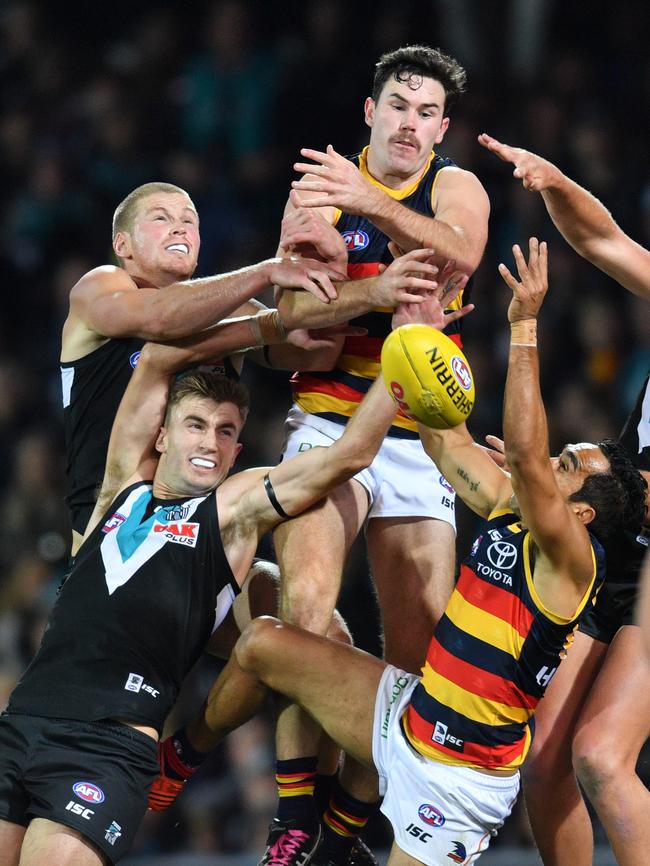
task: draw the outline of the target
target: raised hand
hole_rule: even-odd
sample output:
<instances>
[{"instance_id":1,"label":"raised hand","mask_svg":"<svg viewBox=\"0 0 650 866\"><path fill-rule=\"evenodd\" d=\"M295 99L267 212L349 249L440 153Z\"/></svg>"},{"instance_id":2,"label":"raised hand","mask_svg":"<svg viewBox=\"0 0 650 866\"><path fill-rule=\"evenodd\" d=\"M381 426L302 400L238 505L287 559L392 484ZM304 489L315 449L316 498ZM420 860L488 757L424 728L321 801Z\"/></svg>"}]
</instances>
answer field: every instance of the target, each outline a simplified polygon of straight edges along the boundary
<instances>
[{"instance_id":1,"label":"raised hand","mask_svg":"<svg viewBox=\"0 0 650 866\"><path fill-rule=\"evenodd\" d=\"M326 263L313 259L304 259L294 256L271 259L267 262L269 282L283 289L301 289L306 290L325 303L337 298L337 291L332 283L332 279L341 279L341 274L337 269Z\"/></svg>"},{"instance_id":2,"label":"raised hand","mask_svg":"<svg viewBox=\"0 0 650 866\"><path fill-rule=\"evenodd\" d=\"M500 142L486 133L478 135L478 142L487 149L496 154L502 161L511 163L515 166L513 176L522 180L525 189L540 192L553 186L561 175L558 168L550 162L538 155L521 148L516 148Z\"/></svg>"},{"instance_id":3,"label":"raised hand","mask_svg":"<svg viewBox=\"0 0 650 866\"><path fill-rule=\"evenodd\" d=\"M305 148L301 149L301 155L315 161L312 163L296 162L293 169L307 176L292 182L292 188L314 194L301 203L305 208L323 207L335 207L352 214L367 215L372 211L372 203L384 196L376 186L365 179L357 167L349 160L335 151L329 144L325 152Z\"/></svg>"},{"instance_id":4,"label":"raised hand","mask_svg":"<svg viewBox=\"0 0 650 866\"><path fill-rule=\"evenodd\" d=\"M438 288L426 294L420 303L404 302L397 307L392 319L392 329L404 324L413 323L425 324L443 330L454 321L466 315L474 309L474 304L468 304L459 309L447 312L448 307L464 288L468 281L468 276L464 273L455 269L455 261L449 260L438 277Z\"/></svg>"},{"instance_id":5,"label":"raised hand","mask_svg":"<svg viewBox=\"0 0 650 866\"><path fill-rule=\"evenodd\" d=\"M532 236L529 241L529 259L527 264L519 245L514 245L512 249L520 281L517 281L505 264L500 264L498 269L502 277L514 295L508 309L508 319L511 323L525 319L536 318L545 296L548 288L548 267L547 246L546 242L540 242Z\"/></svg>"},{"instance_id":6,"label":"raised hand","mask_svg":"<svg viewBox=\"0 0 650 866\"><path fill-rule=\"evenodd\" d=\"M374 279L371 297L374 305L378 307L395 307L402 303L409 303L422 304L427 294L435 291L439 287L436 279L439 269L429 261L435 252L431 249L421 249L412 251L396 259L378 276Z\"/></svg>"},{"instance_id":7,"label":"raised hand","mask_svg":"<svg viewBox=\"0 0 650 866\"><path fill-rule=\"evenodd\" d=\"M348 259L346 246L342 235L315 210L306 208L296 191L292 190L290 194L290 201L294 208L284 216L281 226L280 247L287 254L295 253L301 256L324 261L339 272L342 278L346 277Z\"/></svg>"}]
</instances>

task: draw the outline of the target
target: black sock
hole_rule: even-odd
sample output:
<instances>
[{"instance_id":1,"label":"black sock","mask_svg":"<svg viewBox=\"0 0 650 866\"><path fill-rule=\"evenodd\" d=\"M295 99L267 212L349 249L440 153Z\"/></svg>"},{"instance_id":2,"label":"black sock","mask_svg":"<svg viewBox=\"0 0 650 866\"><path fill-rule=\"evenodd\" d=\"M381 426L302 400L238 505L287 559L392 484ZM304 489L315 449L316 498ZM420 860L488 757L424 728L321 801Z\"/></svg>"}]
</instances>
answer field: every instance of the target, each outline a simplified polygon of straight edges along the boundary
<instances>
[{"instance_id":1,"label":"black sock","mask_svg":"<svg viewBox=\"0 0 650 866\"><path fill-rule=\"evenodd\" d=\"M316 776L317 757L309 757L276 761L276 778L279 798L277 816L280 821L296 820L302 825L312 828L316 826L319 820L314 799L314 788Z\"/></svg>"},{"instance_id":2,"label":"black sock","mask_svg":"<svg viewBox=\"0 0 650 866\"><path fill-rule=\"evenodd\" d=\"M369 803L358 800L342 788L337 779L334 784L329 804L323 818L324 836L323 851L329 859L335 862L344 862L349 854L355 839L365 827L370 816L376 810L377 802Z\"/></svg>"}]
</instances>

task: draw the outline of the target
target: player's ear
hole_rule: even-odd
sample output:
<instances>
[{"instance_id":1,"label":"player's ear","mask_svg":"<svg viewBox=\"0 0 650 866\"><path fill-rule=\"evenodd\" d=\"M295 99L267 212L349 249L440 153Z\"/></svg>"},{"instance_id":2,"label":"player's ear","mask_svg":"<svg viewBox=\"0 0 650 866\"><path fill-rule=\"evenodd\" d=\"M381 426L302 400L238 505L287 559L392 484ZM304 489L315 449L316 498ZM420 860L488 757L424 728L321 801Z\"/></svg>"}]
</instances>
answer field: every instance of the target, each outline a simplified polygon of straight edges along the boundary
<instances>
[{"instance_id":1,"label":"player's ear","mask_svg":"<svg viewBox=\"0 0 650 866\"><path fill-rule=\"evenodd\" d=\"M442 141L447 130L449 125L449 117L444 117L439 131L435 139L435 143L438 144Z\"/></svg>"},{"instance_id":2,"label":"player's ear","mask_svg":"<svg viewBox=\"0 0 650 866\"><path fill-rule=\"evenodd\" d=\"M585 502L571 502L570 506L580 522L586 526L594 520L596 516L596 512L592 505Z\"/></svg>"},{"instance_id":3,"label":"player's ear","mask_svg":"<svg viewBox=\"0 0 650 866\"><path fill-rule=\"evenodd\" d=\"M243 448L243 444L241 443L237 443L232 461L231 460L230 469L233 466L237 458L241 452Z\"/></svg>"},{"instance_id":4,"label":"player's ear","mask_svg":"<svg viewBox=\"0 0 650 866\"><path fill-rule=\"evenodd\" d=\"M160 429L157 439L155 443L155 450L161 454L165 453L167 449L167 434L166 429L163 425Z\"/></svg>"},{"instance_id":5,"label":"player's ear","mask_svg":"<svg viewBox=\"0 0 650 866\"><path fill-rule=\"evenodd\" d=\"M113 243L113 249L117 257L121 259L125 259L131 257L131 239L129 233L120 231L115 236Z\"/></svg>"},{"instance_id":6,"label":"player's ear","mask_svg":"<svg viewBox=\"0 0 650 866\"><path fill-rule=\"evenodd\" d=\"M370 127L372 127L374 122L374 116L376 104L372 97L367 97L364 104L364 115L366 124Z\"/></svg>"}]
</instances>

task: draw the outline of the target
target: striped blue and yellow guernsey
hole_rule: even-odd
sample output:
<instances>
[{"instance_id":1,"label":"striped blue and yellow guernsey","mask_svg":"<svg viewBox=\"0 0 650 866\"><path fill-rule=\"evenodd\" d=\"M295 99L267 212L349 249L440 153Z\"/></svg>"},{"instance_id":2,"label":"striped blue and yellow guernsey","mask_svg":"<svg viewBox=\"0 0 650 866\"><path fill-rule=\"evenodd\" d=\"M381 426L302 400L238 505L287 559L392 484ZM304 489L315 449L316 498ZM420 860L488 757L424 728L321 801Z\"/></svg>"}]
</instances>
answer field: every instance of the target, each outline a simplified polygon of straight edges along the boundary
<instances>
[{"instance_id":1,"label":"striped blue and yellow guernsey","mask_svg":"<svg viewBox=\"0 0 650 866\"><path fill-rule=\"evenodd\" d=\"M531 566L531 537L511 511L493 514L462 566L459 580L432 638L422 676L402 720L404 732L414 748L422 754L443 763L495 770L513 770L523 762L531 744L535 708L573 640L583 609L593 603L605 575L605 558L602 546L592 537L593 579L574 617L570 621L546 610L534 587Z\"/></svg>"},{"instance_id":2,"label":"striped blue and yellow guernsey","mask_svg":"<svg viewBox=\"0 0 650 866\"><path fill-rule=\"evenodd\" d=\"M296 373L292 379L294 400L303 411L321 416L344 425L354 412L379 372L381 347L391 328L392 308L379 308L352 320L351 324L368 329L365 337L347 337L335 370L322 373ZM393 259L387 247L390 239L365 217L338 211L335 226L344 238L348 251L348 276L352 279L361 279L378 275L380 264L389 264ZM369 174L366 161L367 153L366 147L363 152L350 158L366 178L392 198L420 213L433 217L432 199L437 177L441 169L455 164L450 160L439 156L432 152L424 167L420 178L408 187L396 190L383 185ZM391 436L416 439L417 435L416 423L400 412L389 432ZM446 328L446 333L462 347L460 333L461 319ZM462 294L451 306L457 308L468 302L469 292L467 286Z\"/></svg>"}]
</instances>

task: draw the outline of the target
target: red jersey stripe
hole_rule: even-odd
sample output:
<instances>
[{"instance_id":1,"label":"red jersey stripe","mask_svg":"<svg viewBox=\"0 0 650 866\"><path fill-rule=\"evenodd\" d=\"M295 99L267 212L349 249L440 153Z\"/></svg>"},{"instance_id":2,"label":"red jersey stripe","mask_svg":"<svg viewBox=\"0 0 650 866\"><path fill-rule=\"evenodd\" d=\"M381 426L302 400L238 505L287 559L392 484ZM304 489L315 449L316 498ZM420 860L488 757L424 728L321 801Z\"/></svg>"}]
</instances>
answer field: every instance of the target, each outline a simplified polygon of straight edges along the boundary
<instances>
[{"instance_id":1,"label":"red jersey stripe","mask_svg":"<svg viewBox=\"0 0 650 866\"><path fill-rule=\"evenodd\" d=\"M538 699L521 691L509 680L481 669L468 662L462 660L447 651L437 640L434 635L431 640L427 656L427 660L432 669L464 690L487 699L509 706L518 707L525 706L532 711L537 707Z\"/></svg>"},{"instance_id":2,"label":"red jersey stripe","mask_svg":"<svg viewBox=\"0 0 650 866\"><path fill-rule=\"evenodd\" d=\"M504 621L519 633L521 637L526 638L534 620L534 616L519 597L507 590L479 579L467 565L462 564L459 578L456 588L466 601L479 608Z\"/></svg>"}]
</instances>

